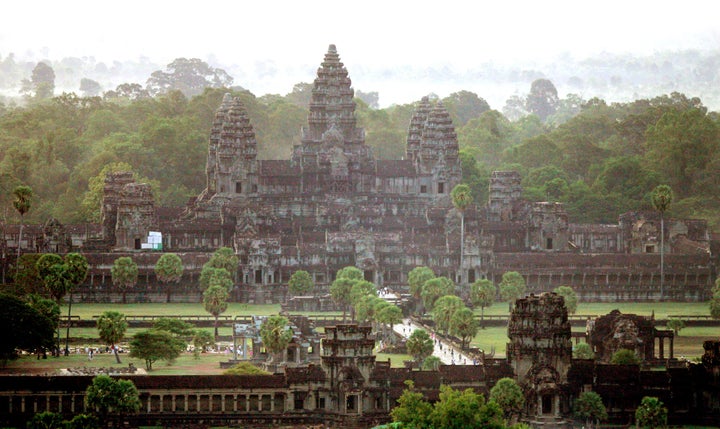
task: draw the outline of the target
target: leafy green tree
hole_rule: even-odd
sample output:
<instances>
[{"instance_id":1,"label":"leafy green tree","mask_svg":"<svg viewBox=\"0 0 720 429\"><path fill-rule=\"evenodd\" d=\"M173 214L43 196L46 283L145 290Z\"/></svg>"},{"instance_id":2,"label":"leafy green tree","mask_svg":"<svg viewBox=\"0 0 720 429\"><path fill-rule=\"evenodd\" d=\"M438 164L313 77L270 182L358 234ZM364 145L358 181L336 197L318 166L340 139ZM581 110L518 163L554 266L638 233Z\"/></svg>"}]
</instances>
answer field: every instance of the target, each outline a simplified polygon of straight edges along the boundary
<instances>
[{"instance_id":1,"label":"leafy green tree","mask_svg":"<svg viewBox=\"0 0 720 429\"><path fill-rule=\"evenodd\" d=\"M51 323L53 332L57 332L59 327L60 315L60 305L55 301L51 299L48 299L36 294L31 294L27 296L27 304L32 308L48 319ZM54 349L58 346L53 342L52 335L48 338L48 342L37 349L43 356L43 358L48 358L46 353L48 349Z\"/></svg>"},{"instance_id":2,"label":"leafy green tree","mask_svg":"<svg viewBox=\"0 0 720 429\"><path fill-rule=\"evenodd\" d=\"M351 305L355 305L362 299L367 296L377 296L377 290L376 286L372 283L368 281L364 280L360 280L355 282L352 286L350 290L350 296L349 296Z\"/></svg>"},{"instance_id":3,"label":"leafy green tree","mask_svg":"<svg viewBox=\"0 0 720 429\"><path fill-rule=\"evenodd\" d=\"M228 293L232 288L232 278L229 272L224 268L216 268L209 265L205 264L201 270L199 281L200 288L204 290L208 288L211 283L216 283L224 285L228 289Z\"/></svg>"},{"instance_id":4,"label":"leafy green tree","mask_svg":"<svg viewBox=\"0 0 720 429\"><path fill-rule=\"evenodd\" d=\"M215 344L215 339L213 335L209 332L205 330L199 329L194 332L192 340L193 342L193 352L195 359L199 358L200 354L206 352L209 348Z\"/></svg>"},{"instance_id":5,"label":"leafy green tree","mask_svg":"<svg viewBox=\"0 0 720 429\"><path fill-rule=\"evenodd\" d=\"M393 421L403 424L403 427L418 429L432 429L430 418L433 408L431 404L425 400L422 393L415 391L414 384L411 380L406 380L405 383L407 387L398 399L398 404L391 410L391 414Z\"/></svg>"},{"instance_id":6,"label":"leafy green tree","mask_svg":"<svg viewBox=\"0 0 720 429\"><path fill-rule=\"evenodd\" d=\"M600 421L607 419L608 415L605 407L600 396L596 392L588 391L580 394L575 403L573 408L575 417L585 421L585 425L589 428L593 428Z\"/></svg>"},{"instance_id":7,"label":"leafy green tree","mask_svg":"<svg viewBox=\"0 0 720 429\"><path fill-rule=\"evenodd\" d=\"M165 317L161 317L153 322L153 329L167 331L179 338L185 338L195 335L194 325L177 318Z\"/></svg>"},{"instance_id":8,"label":"leafy green tree","mask_svg":"<svg viewBox=\"0 0 720 429\"><path fill-rule=\"evenodd\" d=\"M454 295L446 295L439 298L435 303L431 313L433 320L435 323L435 329L444 333L447 334L450 329L451 324L450 322L455 312L460 309L465 307L463 301L458 297Z\"/></svg>"},{"instance_id":9,"label":"leafy green tree","mask_svg":"<svg viewBox=\"0 0 720 429\"><path fill-rule=\"evenodd\" d=\"M462 391L453 389L446 385L440 385L440 400L435 403L431 417L434 428L464 429L476 429L485 428L500 429L505 428L500 407L492 401L486 404L483 396L468 388Z\"/></svg>"},{"instance_id":10,"label":"leafy green tree","mask_svg":"<svg viewBox=\"0 0 720 429\"><path fill-rule=\"evenodd\" d=\"M583 342L576 345L573 349L573 358L580 359L594 359L594 353L591 347L588 343Z\"/></svg>"},{"instance_id":11,"label":"leafy green tree","mask_svg":"<svg viewBox=\"0 0 720 429\"><path fill-rule=\"evenodd\" d=\"M139 397L139 393L133 382L129 380L111 378L110 376L102 374L93 378L92 383L86 390L85 400L87 408L96 414L101 422L106 422L109 415L114 414L122 415L129 413L135 413L139 411L141 404Z\"/></svg>"},{"instance_id":12,"label":"leafy green tree","mask_svg":"<svg viewBox=\"0 0 720 429\"><path fill-rule=\"evenodd\" d=\"M356 321L360 323L376 322L377 311L384 307L389 305L389 303L383 299L378 297L373 294L367 294L357 300L354 306L354 312Z\"/></svg>"},{"instance_id":13,"label":"leafy green tree","mask_svg":"<svg viewBox=\"0 0 720 429\"><path fill-rule=\"evenodd\" d=\"M209 287L203 292L203 301L204 309L209 313L214 316L214 333L216 340L218 336L218 316L227 310L228 304L229 293L226 287L217 283L211 283Z\"/></svg>"},{"instance_id":14,"label":"leafy green tree","mask_svg":"<svg viewBox=\"0 0 720 429\"><path fill-rule=\"evenodd\" d=\"M81 78L80 83L79 90L82 92L84 97L95 97L100 95L102 91L102 87L97 81L87 78Z\"/></svg>"},{"instance_id":15,"label":"leafy green tree","mask_svg":"<svg viewBox=\"0 0 720 429\"><path fill-rule=\"evenodd\" d=\"M20 260L24 218L25 214L30 210L32 204L31 202L33 195L32 189L29 186L21 185L14 188L13 193L14 198L13 202L13 206L20 216L20 225L17 252L17 259Z\"/></svg>"},{"instance_id":16,"label":"leafy green tree","mask_svg":"<svg viewBox=\"0 0 720 429\"><path fill-rule=\"evenodd\" d=\"M417 364L422 367L423 362L428 356L432 355L434 348L433 342L428 333L423 329L418 329L412 332L412 333L406 342L406 347L409 354L412 355Z\"/></svg>"},{"instance_id":17,"label":"leafy green tree","mask_svg":"<svg viewBox=\"0 0 720 429\"><path fill-rule=\"evenodd\" d=\"M37 262L43 254L25 254L21 255L15 271L12 274L14 287L13 294L19 296L34 294L43 294L46 290L42 280L39 275L37 267ZM12 290L6 289L9 294Z\"/></svg>"},{"instance_id":18,"label":"leafy green tree","mask_svg":"<svg viewBox=\"0 0 720 429\"><path fill-rule=\"evenodd\" d=\"M573 314L577 311L578 300L577 295L571 287L567 286L558 286L552 291L564 298L565 305L569 314Z\"/></svg>"},{"instance_id":19,"label":"leafy green tree","mask_svg":"<svg viewBox=\"0 0 720 429\"><path fill-rule=\"evenodd\" d=\"M437 277L426 281L423 286L421 294L424 307L432 312L436 302L440 297L454 294L455 285L451 280L446 277Z\"/></svg>"},{"instance_id":20,"label":"leafy green tree","mask_svg":"<svg viewBox=\"0 0 720 429\"><path fill-rule=\"evenodd\" d=\"M169 332L162 330L151 329L136 333L130 342L130 357L144 360L148 371L152 370L152 366L154 362L161 360L172 363L179 357L186 346L185 342Z\"/></svg>"},{"instance_id":21,"label":"leafy green tree","mask_svg":"<svg viewBox=\"0 0 720 429\"><path fill-rule=\"evenodd\" d=\"M32 418L27 424L27 429L64 429L63 419L61 414L48 411L36 413Z\"/></svg>"},{"instance_id":22,"label":"leafy green tree","mask_svg":"<svg viewBox=\"0 0 720 429\"><path fill-rule=\"evenodd\" d=\"M457 184L451 192L451 197L453 205L461 214L461 232L460 255L460 273L461 271L460 281L465 284L464 251L464 215L467 208L473 201L471 190L469 186L465 184Z\"/></svg>"},{"instance_id":23,"label":"leafy green tree","mask_svg":"<svg viewBox=\"0 0 720 429\"><path fill-rule=\"evenodd\" d=\"M154 268L158 280L165 285L166 293L166 301L167 303L171 302L171 284L179 282L182 276L184 270L181 258L176 253L164 253L158 260Z\"/></svg>"},{"instance_id":24,"label":"leafy green tree","mask_svg":"<svg viewBox=\"0 0 720 429\"><path fill-rule=\"evenodd\" d=\"M74 415L72 419L67 422L67 429L96 429L100 428L100 424L96 416L82 413Z\"/></svg>"},{"instance_id":25,"label":"leafy green tree","mask_svg":"<svg viewBox=\"0 0 720 429\"><path fill-rule=\"evenodd\" d=\"M289 325L289 321L286 317L278 315L271 316L264 320L260 328L260 336L264 346L271 355L271 359L275 355L284 351L292 339L293 333Z\"/></svg>"},{"instance_id":26,"label":"leafy green tree","mask_svg":"<svg viewBox=\"0 0 720 429\"><path fill-rule=\"evenodd\" d=\"M525 280L521 274L515 271L511 271L503 274L501 281L499 285L500 295L503 300L508 302L510 311L515 301L526 293L526 285Z\"/></svg>"},{"instance_id":27,"label":"leafy green tree","mask_svg":"<svg viewBox=\"0 0 720 429\"><path fill-rule=\"evenodd\" d=\"M314 287L314 283L311 275L307 271L299 270L294 272L289 281L288 284L289 291L293 294L298 295L302 295L311 292Z\"/></svg>"},{"instance_id":28,"label":"leafy green tree","mask_svg":"<svg viewBox=\"0 0 720 429\"><path fill-rule=\"evenodd\" d=\"M269 372L265 371L254 365L250 362L239 362L232 367L227 369L223 371L223 375L271 375Z\"/></svg>"},{"instance_id":29,"label":"leafy green tree","mask_svg":"<svg viewBox=\"0 0 720 429\"><path fill-rule=\"evenodd\" d=\"M9 360L17 359L17 351L26 351L30 352L43 349L53 345L54 327L50 319L37 310L20 299L10 295L0 294L0 306L3 310L0 314L0 324L3 328L0 332L0 362L4 367Z\"/></svg>"},{"instance_id":30,"label":"leafy green tree","mask_svg":"<svg viewBox=\"0 0 720 429\"><path fill-rule=\"evenodd\" d=\"M336 279L330 284L330 293L333 300L343 307L343 322L345 319L347 308L352 305L351 296L352 287L359 281L363 280L363 275L362 271L355 267L350 266L340 269L336 275Z\"/></svg>"},{"instance_id":31,"label":"leafy green tree","mask_svg":"<svg viewBox=\"0 0 720 429\"><path fill-rule=\"evenodd\" d=\"M668 411L662 402L656 397L646 396L642 398L640 406L636 409L635 416L636 422L638 427L651 429L660 428L665 428L667 425L667 415Z\"/></svg>"},{"instance_id":32,"label":"leafy green tree","mask_svg":"<svg viewBox=\"0 0 720 429\"><path fill-rule=\"evenodd\" d=\"M52 67L44 62L40 62L34 67L30 80L24 79L22 83L21 93L33 96L35 100L43 100L51 98L53 95L55 87L55 73Z\"/></svg>"},{"instance_id":33,"label":"leafy green tree","mask_svg":"<svg viewBox=\"0 0 720 429\"><path fill-rule=\"evenodd\" d=\"M229 88L232 84L233 78L221 69L212 67L200 59L194 58L189 59L183 58L178 58L166 66L166 71L159 70L152 73L150 77L147 81L147 91L152 95L157 95L173 90L180 90L185 96L190 97L201 94L206 87L219 88Z\"/></svg>"},{"instance_id":34,"label":"leafy green tree","mask_svg":"<svg viewBox=\"0 0 720 429\"><path fill-rule=\"evenodd\" d=\"M478 331L478 327L473 311L463 305L464 306L454 312L450 320L450 334L459 337L461 340L461 348L465 348L469 343L472 338L474 338Z\"/></svg>"},{"instance_id":35,"label":"leafy green tree","mask_svg":"<svg viewBox=\"0 0 720 429\"><path fill-rule=\"evenodd\" d=\"M675 335L679 337L679 334L680 330L684 329L686 326L685 322L681 319L674 318L670 318L667 322L666 325L668 329L672 329L673 330Z\"/></svg>"},{"instance_id":36,"label":"leafy green tree","mask_svg":"<svg viewBox=\"0 0 720 429\"><path fill-rule=\"evenodd\" d=\"M713 319L720 319L720 294L714 294L712 298L711 298L709 302L709 306L710 314Z\"/></svg>"},{"instance_id":37,"label":"leafy green tree","mask_svg":"<svg viewBox=\"0 0 720 429\"><path fill-rule=\"evenodd\" d=\"M651 199L653 206L660 214L661 220L660 232L659 234L661 239L660 250L661 262L660 266L661 270L660 277L660 300L664 301L664 238L665 234L664 223L664 212L668 209L673 197L672 190L668 185L659 185L652 191Z\"/></svg>"},{"instance_id":38,"label":"leafy green tree","mask_svg":"<svg viewBox=\"0 0 720 429\"><path fill-rule=\"evenodd\" d=\"M113 285L119 288L122 292L122 301L124 305L126 302L126 295L127 289L134 287L138 279L138 268L136 263L129 257L120 257L115 260L113 265L111 268L111 274Z\"/></svg>"},{"instance_id":39,"label":"leafy green tree","mask_svg":"<svg viewBox=\"0 0 720 429\"><path fill-rule=\"evenodd\" d=\"M119 365L121 362L116 345L123 340L128 327L125 315L116 311L105 311L97 320L96 325L100 339L102 339L104 343L110 345L111 348L116 358L116 361Z\"/></svg>"},{"instance_id":40,"label":"leafy green tree","mask_svg":"<svg viewBox=\"0 0 720 429\"><path fill-rule=\"evenodd\" d=\"M521 413L525 404L525 399L522 390L514 379L505 377L500 379L491 389L489 399L499 405L507 419L510 420Z\"/></svg>"},{"instance_id":41,"label":"leafy green tree","mask_svg":"<svg viewBox=\"0 0 720 429\"><path fill-rule=\"evenodd\" d=\"M383 329L385 333L385 339L394 342L395 336L393 333L393 327L394 325L402 322L403 318L402 310L396 305L392 304L388 304L387 306L384 306L378 310L376 305L375 320L379 323L383 325L383 327L388 327L388 329Z\"/></svg>"},{"instance_id":42,"label":"leafy green tree","mask_svg":"<svg viewBox=\"0 0 720 429\"><path fill-rule=\"evenodd\" d=\"M89 265L86 258L81 253L72 252L65 255L64 260L64 272L66 284L66 291L69 293L70 297L68 304L68 318L66 330L65 356L69 356L69 338L72 302L72 293L86 278L89 271Z\"/></svg>"},{"instance_id":43,"label":"leafy green tree","mask_svg":"<svg viewBox=\"0 0 720 429\"><path fill-rule=\"evenodd\" d=\"M612 354L610 363L616 365L632 365L640 363L640 359L635 352L635 351L627 349L620 349Z\"/></svg>"},{"instance_id":44,"label":"leafy green tree","mask_svg":"<svg viewBox=\"0 0 720 429\"><path fill-rule=\"evenodd\" d=\"M59 306L62 299L67 292L68 288L68 281L67 270L61 257L55 254L45 254L37 260L37 267L38 273L46 289ZM57 350L59 354L60 346L60 332L58 323L56 351Z\"/></svg>"},{"instance_id":45,"label":"leafy green tree","mask_svg":"<svg viewBox=\"0 0 720 429\"><path fill-rule=\"evenodd\" d=\"M435 356L428 356L424 361L421 367L422 370L427 371L436 371L442 363L441 359L439 357Z\"/></svg>"},{"instance_id":46,"label":"leafy green tree","mask_svg":"<svg viewBox=\"0 0 720 429\"><path fill-rule=\"evenodd\" d=\"M423 287L426 281L435 278L435 275L429 267L419 266L411 270L408 275L408 282L410 293L416 301L422 303L421 298ZM421 307L419 313L422 314L422 309Z\"/></svg>"},{"instance_id":47,"label":"leafy green tree","mask_svg":"<svg viewBox=\"0 0 720 429\"><path fill-rule=\"evenodd\" d=\"M711 158L707 155L716 153L718 146L718 132L719 128L716 120L707 115L705 107L699 108L667 109L655 123L648 125L646 135L647 159L658 174L666 180L668 185L674 189L694 191L698 177L709 173L706 169Z\"/></svg>"},{"instance_id":48,"label":"leafy green tree","mask_svg":"<svg viewBox=\"0 0 720 429\"><path fill-rule=\"evenodd\" d=\"M553 115L557 109L559 102L557 90L554 85L550 80L541 78L532 82L530 92L527 97L526 102L526 109L539 117L541 121L545 122L549 116Z\"/></svg>"},{"instance_id":49,"label":"leafy green tree","mask_svg":"<svg viewBox=\"0 0 720 429\"><path fill-rule=\"evenodd\" d=\"M484 330L484 309L491 306L495 301L497 291L492 281L488 279L480 279L471 284L470 290L470 298L472 305L481 307L481 321L480 327Z\"/></svg>"},{"instance_id":50,"label":"leafy green tree","mask_svg":"<svg viewBox=\"0 0 720 429\"><path fill-rule=\"evenodd\" d=\"M215 251L206 265L215 268L224 268L234 279L234 274L237 273L239 260L233 249L226 247L222 247Z\"/></svg>"},{"instance_id":51,"label":"leafy green tree","mask_svg":"<svg viewBox=\"0 0 720 429\"><path fill-rule=\"evenodd\" d=\"M491 109L486 100L483 99L473 92L463 90L458 92L453 93L442 99L442 102L450 115L456 128L462 127L472 119L478 117Z\"/></svg>"}]
</instances>

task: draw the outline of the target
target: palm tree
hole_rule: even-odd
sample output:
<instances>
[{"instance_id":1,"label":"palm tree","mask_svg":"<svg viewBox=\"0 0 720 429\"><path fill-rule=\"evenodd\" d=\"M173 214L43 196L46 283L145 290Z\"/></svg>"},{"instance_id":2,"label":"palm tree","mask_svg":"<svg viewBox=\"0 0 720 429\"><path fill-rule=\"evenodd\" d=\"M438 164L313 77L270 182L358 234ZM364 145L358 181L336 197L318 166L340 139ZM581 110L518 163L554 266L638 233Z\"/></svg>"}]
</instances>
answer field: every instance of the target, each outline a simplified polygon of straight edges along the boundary
<instances>
[{"instance_id":1,"label":"palm tree","mask_svg":"<svg viewBox=\"0 0 720 429\"><path fill-rule=\"evenodd\" d=\"M660 301L664 301L664 213L668 208L672 200L672 189L667 185L659 185L652 192L651 198L653 206L660 214L661 221L660 234L661 241L660 248L660 269L661 273L660 280Z\"/></svg>"},{"instance_id":2,"label":"palm tree","mask_svg":"<svg viewBox=\"0 0 720 429\"><path fill-rule=\"evenodd\" d=\"M13 195L15 199L12 204L19 214L21 219L20 224L19 236L17 246L17 261L19 262L21 251L21 245L23 229L23 221L24 215L31 209L31 203L30 201L33 195L32 189L28 186L20 185L13 190Z\"/></svg>"},{"instance_id":3,"label":"palm tree","mask_svg":"<svg viewBox=\"0 0 720 429\"><path fill-rule=\"evenodd\" d=\"M461 241L460 245L461 249L460 256L460 271L461 275L460 280L461 285L465 283L464 266L464 210L474 201L469 186L465 184L459 184L454 187L451 193L452 202L454 206L461 214Z\"/></svg>"}]
</instances>

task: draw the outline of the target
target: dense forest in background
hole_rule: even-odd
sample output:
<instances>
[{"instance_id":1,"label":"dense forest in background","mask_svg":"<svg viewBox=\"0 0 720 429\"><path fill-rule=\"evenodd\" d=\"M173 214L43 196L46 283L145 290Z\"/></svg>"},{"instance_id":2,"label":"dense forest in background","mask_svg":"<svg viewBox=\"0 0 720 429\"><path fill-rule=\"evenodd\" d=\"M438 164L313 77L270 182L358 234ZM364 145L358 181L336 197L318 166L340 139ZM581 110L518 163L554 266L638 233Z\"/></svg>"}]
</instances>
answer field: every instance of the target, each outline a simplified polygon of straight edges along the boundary
<instances>
[{"instance_id":1,"label":"dense forest in background","mask_svg":"<svg viewBox=\"0 0 720 429\"><path fill-rule=\"evenodd\" d=\"M153 184L158 205L180 206L204 188L207 144L214 113L226 91L242 99L256 133L260 159L288 159L293 145L299 143L301 127L306 124L312 84L299 82L288 95L256 95L235 85L228 73L195 59L177 59L165 69L151 72L144 85L125 83L105 92L97 82L85 78L80 92L55 95L55 72L50 64L38 62L22 83L23 103L0 102L0 204L2 218L10 222L20 221L12 205L11 189L20 184L31 186L35 194L27 222L44 222L50 215L65 223L97 221L103 177L110 170L131 169L139 179ZM619 214L629 210L650 209L649 193L659 184L669 184L676 195L667 213L671 216L707 219L715 232L720 229L720 126L717 112L709 112L700 99L677 92L626 102L609 103L599 98L586 99L572 92L561 99L553 81L538 76L528 86L527 93L510 96L501 111L493 110L481 94L461 90L443 98L430 94L431 101L443 103L452 116L460 144L464 179L472 188L477 202L485 202L490 171L511 169L522 173L526 199L563 202L573 223L616 223ZM356 91L358 125L366 130L366 139L378 158L397 159L404 155L407 130L415 105L407 104L377 108L378 93Z\"/></svg>"}]
</instances>

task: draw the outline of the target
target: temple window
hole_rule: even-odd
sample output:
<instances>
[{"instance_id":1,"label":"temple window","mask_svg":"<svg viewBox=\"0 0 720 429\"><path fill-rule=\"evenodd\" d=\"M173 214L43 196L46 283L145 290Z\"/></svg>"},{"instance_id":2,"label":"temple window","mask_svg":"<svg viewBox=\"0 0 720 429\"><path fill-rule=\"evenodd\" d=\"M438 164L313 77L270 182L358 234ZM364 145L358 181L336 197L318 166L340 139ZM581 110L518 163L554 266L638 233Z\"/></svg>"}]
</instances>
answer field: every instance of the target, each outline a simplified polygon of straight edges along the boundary
<instances>
[{"instance_id":1,"label":"temple window","mask_svg":"<svg viewBox=\"0 0 720 429\"><path fill-rule=\"evenodd\" d=\"M240 182L236 182L236 186L235 193L240 194L242 193L242 183Z\"/></svg>"},{"instance_id":2,"label":"temple window","mask_svg":"<svg viewBox=\"0 0 720 429\"><path fill-rule=\"evenodd\" d=\"M425 185L421 185L420 189L420 193L427 193L427 186Z\"/></svg>"},{"instance_id":3,"label":"temple window","mask_svg":"<svg viewBox=\"0 0 720 429\"><path fill-rule=\"evenodd\" d=\"M444 192L444 182L439 182L438 185L438 194L443 194Z\"/></svg>"}]
</instances>

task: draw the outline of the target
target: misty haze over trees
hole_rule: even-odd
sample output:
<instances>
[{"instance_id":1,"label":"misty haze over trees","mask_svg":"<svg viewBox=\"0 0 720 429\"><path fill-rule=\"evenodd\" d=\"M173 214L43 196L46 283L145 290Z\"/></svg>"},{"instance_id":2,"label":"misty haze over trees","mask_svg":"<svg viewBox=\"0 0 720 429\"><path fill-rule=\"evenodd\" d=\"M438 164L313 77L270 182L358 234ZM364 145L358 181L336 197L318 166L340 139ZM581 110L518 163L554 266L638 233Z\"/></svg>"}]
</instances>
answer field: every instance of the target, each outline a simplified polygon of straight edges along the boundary
<instances>
[{"instance_id":1,"label":"misty haze over trees","mask_svg":"<svg viewBox=\"0 0 720 429\"><path fill-rule=\"evenodd\" d=\"M707 218L715 232L720 229L720 126L715 110L720 103L720 52L681 51L640 58L608 55L576 62L569 58L535 69L499 69L489 64L480 70L458 73L448 69L360 71L349 70L356 92L358 126L365 128L367 141L378 158L398 159L404 157L408 125L415 106L411 102L379 108L384 92L373 87L371 82L419 81L425 92L416 94L413 103L431 91L438 93L449 82L465 85L443 97L430 93L431 101L442 101L452 116L460 145L464 179L478 205L486 202L489 173L494 170L516 170L522 175L526 199L563 202L573 223L616 223L619 214L629 210L652 209L650 193L658 184L668 184L676 195L667 217ZM98 221L103 177L109 171L132 170L138 179L152 184L158 205L181 206L205 187L205 164L210 126L224 93L231 92L242 99L256 134L260 159L288 159L293 145L300 143L300 128L306 124L312 83L297 82L284 94L255 94L248 73L235 73L194 58L179 58L164 66L146 60L108 65L89 58L67 58L60 61L22 61L10 54L0 56L0 207L4 221L17 222L9 192L20 184L31 186L35 195L33 208L24 221L43 222L52 216L65 223ZM259 78L271 80L281 73L267 65Z\"/></svg>"}]
</instances>

